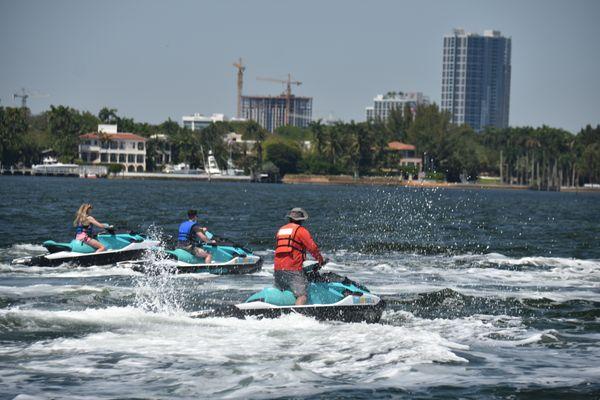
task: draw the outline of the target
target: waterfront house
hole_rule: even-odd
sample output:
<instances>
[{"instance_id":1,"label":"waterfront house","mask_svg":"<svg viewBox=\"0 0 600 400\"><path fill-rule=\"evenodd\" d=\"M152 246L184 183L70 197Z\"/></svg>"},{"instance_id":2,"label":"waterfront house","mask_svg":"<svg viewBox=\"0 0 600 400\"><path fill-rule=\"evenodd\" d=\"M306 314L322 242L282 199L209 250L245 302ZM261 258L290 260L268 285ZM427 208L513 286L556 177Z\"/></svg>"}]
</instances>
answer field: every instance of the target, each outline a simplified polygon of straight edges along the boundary
<instances>
[{"instance_id":1,"label":"waterfront house","mask_svg":"<svg viewBox=\"0 0 600 400\"><path fill-rule=\"evenodd\" d=\"M92 164L122 164L127 172L144 172L146 169L146 138L140 136L132 133L117 132L117 125L99 125L97 132L80 135L79 156L85 163Z\"/></svg>"},{"instance_id":2,"label":"waterfront house","mask_svg":"<svg viewBox=\"0 0 600 400\"><path fill-rule=\"evenodd\" d=\"M393 168L397 168L406 170L410 168L414 168L415 175L422 171L422 167L423 165L421 156L416 154L416 147L413 145L404 143L397 141L393 141L387 144L386 151L389 155L390 164Z\"/></svg>"}]
</instances>

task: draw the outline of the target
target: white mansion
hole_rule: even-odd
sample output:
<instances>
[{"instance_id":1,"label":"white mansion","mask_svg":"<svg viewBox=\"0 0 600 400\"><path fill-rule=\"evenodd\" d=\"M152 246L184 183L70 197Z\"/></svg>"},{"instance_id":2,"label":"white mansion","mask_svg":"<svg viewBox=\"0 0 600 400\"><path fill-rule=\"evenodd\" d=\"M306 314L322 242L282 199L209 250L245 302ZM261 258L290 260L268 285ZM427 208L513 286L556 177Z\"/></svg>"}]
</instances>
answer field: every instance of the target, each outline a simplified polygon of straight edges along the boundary
<instances>
[{"instance_id":1,"label":"white mansion","mask_svg":"<svg viewBox=\"0 0 600 400\"><path fill-rule=\"evenodd\" d=\"M115 163L122 164L127 172L144 172L146 169L146 138L140 136L132 133L125 133L117 132L117 125L98 125L98 132L84 134L80 136L79 152L79 158L89 164L102 164Z\"/></svg>"}]
</instances>

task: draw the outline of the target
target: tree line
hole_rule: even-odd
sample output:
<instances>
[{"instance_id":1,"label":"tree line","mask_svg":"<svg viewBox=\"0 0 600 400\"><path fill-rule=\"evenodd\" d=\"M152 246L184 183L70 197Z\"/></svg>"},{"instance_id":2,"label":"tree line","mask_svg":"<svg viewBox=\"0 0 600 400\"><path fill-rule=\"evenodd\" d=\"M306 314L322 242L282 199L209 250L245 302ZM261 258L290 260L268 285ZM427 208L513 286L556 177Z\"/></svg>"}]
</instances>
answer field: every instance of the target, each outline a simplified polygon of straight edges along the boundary
<instances>
[{"instance_id":1,"label":"tree line","mask_svg":"<svg viewBox=\"0 0 600 400\"><path fill-rule=\"evenodd\" d=\"M331 174L346 174L355 176L413 174L417 172L414 167L399 167L399 154L387 148L390 141L398 141L415 145L418 155L422 156L426 177L433 179L445 179L452 182L478 179L481 175L499 176L502 183L519 184L542 190L600 182L600 126L587 126L576 134L553 127L512 127L504 129L488 129L478 134L468 126L450 124L450 115L433 105L419 105L415 111L409 108L392 110L387 120L327 124L320 121L311 122L307 128L280 127L271 135L255 122L230 121L213 123L200 131L192 131L169 119L161 124L150 124L119 116L117 110L105 107L96 114L63 106L53 106L47 111L32 116L26 108L0 107L0 152L2 166L39 164L42 150L52 148L63 162L78 162L79 135L97 131L97 124L116 123L120 132L132 132L147 138L147 170L156 170L155 151L165 144L159 140L150 138L156 133L168 136L174 163L184 162L195 168L202 168L208 150L212 150L220 165L231 157L237 167L249 172ZM226 142L223 137L232 131L241 134L243 142Z\"/></svg>"}]
</instances>

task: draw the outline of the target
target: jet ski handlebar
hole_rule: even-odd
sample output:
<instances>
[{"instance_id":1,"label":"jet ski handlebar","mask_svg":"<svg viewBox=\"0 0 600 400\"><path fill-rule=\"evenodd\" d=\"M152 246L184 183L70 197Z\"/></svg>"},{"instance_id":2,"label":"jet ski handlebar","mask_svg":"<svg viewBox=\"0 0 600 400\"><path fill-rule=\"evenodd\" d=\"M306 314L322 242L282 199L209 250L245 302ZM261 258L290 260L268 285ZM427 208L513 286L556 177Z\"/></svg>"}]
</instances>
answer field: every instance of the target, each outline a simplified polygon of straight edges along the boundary
<instances>
[{"instance_id":1,"label":"jet ski handlebar","mask_svg":"<svg viewBox=\"0 0 600 400\"><path fill-rule=\"evenodd\" d=\"M322 264L316 261L305 261L303 266L303 270L306 272L315 272L319 270L325 266L329 261L329 259L325 258Z\"/></svg>"}]
</instances>

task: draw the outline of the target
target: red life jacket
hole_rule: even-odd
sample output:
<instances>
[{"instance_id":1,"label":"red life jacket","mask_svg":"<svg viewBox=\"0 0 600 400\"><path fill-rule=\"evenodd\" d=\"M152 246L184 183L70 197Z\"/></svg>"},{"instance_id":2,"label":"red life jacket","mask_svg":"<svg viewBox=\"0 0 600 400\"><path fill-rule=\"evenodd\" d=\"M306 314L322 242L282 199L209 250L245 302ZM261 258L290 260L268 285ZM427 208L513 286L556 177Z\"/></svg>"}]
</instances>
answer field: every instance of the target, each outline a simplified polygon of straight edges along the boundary
<instances>
[{"instance_id":1,"label":"red life jacket","mask_svg":"<svg viewBox=\"0 0 600 400\"><path fill-rule=\"evenodd\" d=\"M306 249L303 243L295 239L298 229L302 227L298 224L292 223L288 223L279 229L276 235L276 239L275 254L278 255L285 253L292 253L297 252L301 254L303 261L306 257Z\"/></svg>"}]
</instances>

